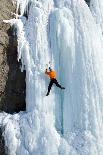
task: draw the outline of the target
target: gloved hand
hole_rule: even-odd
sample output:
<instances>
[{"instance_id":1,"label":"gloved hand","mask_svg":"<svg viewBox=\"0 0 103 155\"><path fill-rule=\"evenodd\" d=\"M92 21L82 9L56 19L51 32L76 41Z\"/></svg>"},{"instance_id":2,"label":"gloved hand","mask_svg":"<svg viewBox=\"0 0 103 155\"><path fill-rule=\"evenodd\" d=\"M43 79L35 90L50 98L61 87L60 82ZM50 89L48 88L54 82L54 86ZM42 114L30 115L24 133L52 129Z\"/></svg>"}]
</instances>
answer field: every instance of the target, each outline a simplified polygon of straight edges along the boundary
<instances>
[{"instance_id":1,"label":"gloved hand","mask_svg":"<svg viewBox=\"0 0 103 155\"><path fill-rule=\"evenodd\" d=\"M46 67L45 71L46 73L48 69Z\"/></svg>"}]
</instances>

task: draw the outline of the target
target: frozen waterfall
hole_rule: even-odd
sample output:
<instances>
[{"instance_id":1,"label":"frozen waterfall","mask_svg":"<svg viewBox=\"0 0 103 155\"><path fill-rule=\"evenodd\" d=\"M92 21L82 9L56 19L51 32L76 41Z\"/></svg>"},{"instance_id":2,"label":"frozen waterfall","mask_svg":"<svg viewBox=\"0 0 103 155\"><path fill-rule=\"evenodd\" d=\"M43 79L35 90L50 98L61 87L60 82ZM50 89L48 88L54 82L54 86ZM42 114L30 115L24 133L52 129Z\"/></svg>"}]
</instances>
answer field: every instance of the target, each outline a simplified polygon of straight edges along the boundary
<instances>
[{"instance_id":1,"label":"frozen waterfall","mask_svg":"<svg viewBox=\"0 0 103 155\"><path fill-rule=\"evenodd\" d=\"M8 154L11 155L103 155L103 52L102 19L102 11L103 7L102 0L91 0L90 9L87 5L84 0L14 0L17 4L17 11L20 10L20 15L19 19L11 19L4 22L8 22L16 27L17 31L18 47L18 61L21 60L22 64L21 70L26 70L26 110L27 111L12 115L5 113L0 113L0 124L6 128L3 134L5 140L5 144L8 148ZM44 73L46 65L50 60L52 63L52 67L57 71L57 80L67 88L63 92L57 88L53 87L49 96L45 97L49 81ZM23 16L25 12L27 14L27 18Z\"/></svg>"}]
</instances>

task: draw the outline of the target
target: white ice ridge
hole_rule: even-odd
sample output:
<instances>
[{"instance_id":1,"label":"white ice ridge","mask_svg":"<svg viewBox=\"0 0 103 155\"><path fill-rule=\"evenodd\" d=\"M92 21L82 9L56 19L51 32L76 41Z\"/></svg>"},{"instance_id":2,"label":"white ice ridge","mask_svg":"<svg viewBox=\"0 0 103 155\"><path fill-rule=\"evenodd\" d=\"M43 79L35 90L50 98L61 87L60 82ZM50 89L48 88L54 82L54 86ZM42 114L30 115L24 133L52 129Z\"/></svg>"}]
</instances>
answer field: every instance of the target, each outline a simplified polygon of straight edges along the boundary
<instances>
[{"instance_id":1,"label":"white ice ridge","mask_svg":"<svg viewBox=\"0 0 103 155\"><path fill-rule=\"evenodd\" d=\"M99 23L102 30L102 34L103 32L103 1L101 0L91 0L90 3L90 8L94 17L95 17L97 23L98 25Z\"/></svg>"},{"instance_id":2,"label":"white ice ridge","mask_svg":"<svg viewBox=\"0 0 103 155\"><path fill-rule=\"evenodd\" d=\"M18 47L18 62L21 58L22 68L26 70L26 110L27 111L12 115L4 113L0 113L0 124L6 128L3 134L5 139L5 144L8 148L8 154L11 155L103 155L103 78L103 41L102 32L93 15L84 0L17 0L17 10L20 9L20 15L19 19L12 19L9 21L4 21L15 25L17 29ZM54 87L48 97L45 96L49 81L44 73L46 65L50 60L57 73L57 79L66 89L62 91ZM27 18L22 15L27 14Z\"/></svg>"}]
</instances>

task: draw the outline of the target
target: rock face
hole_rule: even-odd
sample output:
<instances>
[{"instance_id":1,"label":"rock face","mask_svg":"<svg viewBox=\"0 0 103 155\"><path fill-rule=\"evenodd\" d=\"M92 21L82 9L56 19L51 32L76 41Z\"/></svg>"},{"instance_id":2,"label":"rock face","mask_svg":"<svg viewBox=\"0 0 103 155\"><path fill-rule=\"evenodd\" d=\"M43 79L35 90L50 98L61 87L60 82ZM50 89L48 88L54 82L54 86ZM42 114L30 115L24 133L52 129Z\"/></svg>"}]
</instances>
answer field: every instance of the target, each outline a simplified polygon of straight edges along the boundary
<instances>
[{"instance_id":1,"label":"rock face","mask_svg":"<svg viewBox=\"0 0 103 155\"><path fill-rule=\"evenodd\" d=\"M13 18L11 14L11 12L15 12L15 7L12 3L11 0L0 0L0 111L4 111L10 113L18 112L24 110L25 110L25 72L21 73L19 64L17 61L17 43L16 36L13 35L13 28L11 28L9 24L6 24L1 21L4 19L9 19Z\"/></svg>"}]
</instances>

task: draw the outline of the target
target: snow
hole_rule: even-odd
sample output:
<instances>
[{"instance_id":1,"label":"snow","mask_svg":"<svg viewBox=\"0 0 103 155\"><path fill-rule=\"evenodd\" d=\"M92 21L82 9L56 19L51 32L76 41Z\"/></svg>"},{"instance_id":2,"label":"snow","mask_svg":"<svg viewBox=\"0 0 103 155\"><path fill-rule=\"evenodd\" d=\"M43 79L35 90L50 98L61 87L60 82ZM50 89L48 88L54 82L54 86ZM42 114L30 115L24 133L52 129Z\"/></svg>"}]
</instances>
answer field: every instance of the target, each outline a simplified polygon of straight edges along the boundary
<instances>
[{"instance_id":1,"label":"snow","mask_svg":"<svg viewBox=\"0 0 103 155\"><path fill-rule=\"evenodd\" d=\"M103 107L102 105L103 99L103 43L102 30L100 25L102 18L95 9L100 10L103 8L96 4L97 1L91 1L91 6L90 10L83 0L53 0L17 0L17 11L20 7L20 17L17 19L12 19L4 21L5 22L15 26L17 30L18 46L18 61L21 60L22 64L21 71L25 69L26 71L26 110L27 111L12 115L5 113L0 113L0 125L5 127L3 134L5 140L5 144L8 148L8 154L13 155L90 155L103 155ZM56 70L58 81L67 88L63 91L53 87L49 96L45 97L49 81L44 73L46 65L50 60L52 63L52 67ZM26 11L28 16L27 19L23 16ZM94 17L93 11L97 14ZM98 21L97 23L96 16L98 17ZM96 7L93 9L93 5Z\"/></svg>"}]
</instances>

